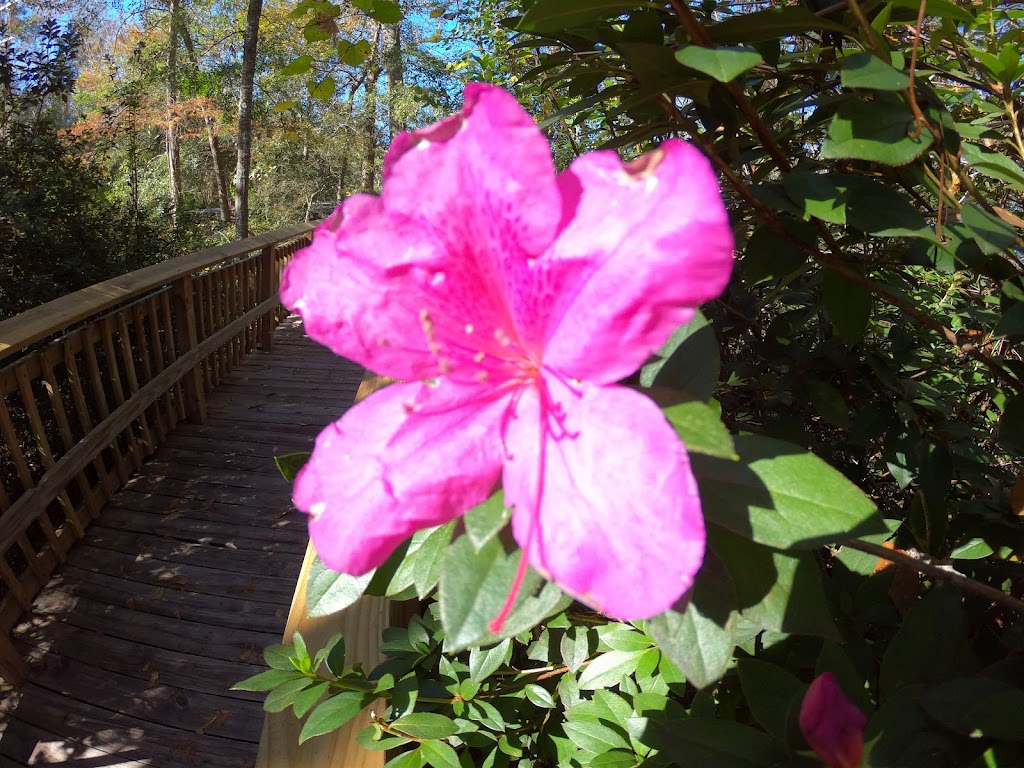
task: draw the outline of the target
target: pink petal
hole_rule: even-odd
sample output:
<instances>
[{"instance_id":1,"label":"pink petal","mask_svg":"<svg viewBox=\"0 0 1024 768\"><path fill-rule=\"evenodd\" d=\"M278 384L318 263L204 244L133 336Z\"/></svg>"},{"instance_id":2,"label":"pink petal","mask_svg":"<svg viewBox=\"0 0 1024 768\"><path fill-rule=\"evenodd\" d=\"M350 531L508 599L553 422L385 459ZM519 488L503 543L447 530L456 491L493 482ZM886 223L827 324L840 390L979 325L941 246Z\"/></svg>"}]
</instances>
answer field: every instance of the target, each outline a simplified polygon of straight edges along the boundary
<instances>
[{"instance_id":1,"label":"pink petal","mask_svg":"<svg viewBox=\"0 0 1024 768\"><path fill-rule=\"evenodd\" d=\"M812 682L805 695L799 717L800 727L809 745L830 768L857 768L861 765L863 752L863 733L867 720L863 712L847 698L832 673L823 673Z\"/></svg>"},{"instance_id":2,"label":"pink petal","mask_svg":"<svg viewBox=\"0 0 1024 768\"><path fill-rule=\"evenodd\" d=\"M592 271L554 318L544 360L567 375L597 383L611 383L630 375L660 346L677 326L689 320L698 305L718 296L726 286L733 264L733 237L712 166L698 150L679 140L670 140L632 163L624 164L613 151L592 152L576 160L558 180L566 201L575 199L575 216L561 234L546 258L591 260Z\"/></svg>"},{"instance_id":3,"label":"pink petal","mask_svg":"<svg viewBox=\"0 0 1024 768\"><path fill-rule=\"evenodd\" d=\"M524 277L523 271L553 242L564 214L547 140L511 95L499 88L479 84L467 86L463 112L432 127L398 137L388 155L381 199L360 195L349 200L332 220L319 228L313 245L301 253L287 270L282 296L287 305L301 312L310 335L374 371L402 379L428 379L444 374L472 382L482 372L500 380L505 359L528 348L517 325L517 316L529 317L542 300L536 296L548 279Z\"/></svg>"},{"instance_id":4,"label":"pink petal","mask_svg":"<svg viewBox=\"0 0 1024 768\"><path fill-rule=\"evenodd\" d=\"M564 590L609 616L625 620L648 618L669 609L690 586L703 560L705 536L699 496L683 445L658 408L644 396L626 388L585 386L575 393L549 379L547 397L534 387L523 392L507 425L506 440L511 455L504 472L505 499L514 506L513 533L534 568L554 579Z\"/></svg>"},{"instance_id":5,"label":"pink petal","mask_svg":"<svg viewBox=\"0 0 1024 768\"><path fill-rule=\"evenodd\" d=\"M488 497L498 482L503 454L496 436L508 399L486 396L479 390L443 382L437 385L404 384L392 385L353 407L342 419L322 430L311 458L296 480L293 494L296 507L310 514L310 530L315 548L328 567L357 576L381 564L400 543L417 530L447 522Z\"/></svg>"}]
</instances>

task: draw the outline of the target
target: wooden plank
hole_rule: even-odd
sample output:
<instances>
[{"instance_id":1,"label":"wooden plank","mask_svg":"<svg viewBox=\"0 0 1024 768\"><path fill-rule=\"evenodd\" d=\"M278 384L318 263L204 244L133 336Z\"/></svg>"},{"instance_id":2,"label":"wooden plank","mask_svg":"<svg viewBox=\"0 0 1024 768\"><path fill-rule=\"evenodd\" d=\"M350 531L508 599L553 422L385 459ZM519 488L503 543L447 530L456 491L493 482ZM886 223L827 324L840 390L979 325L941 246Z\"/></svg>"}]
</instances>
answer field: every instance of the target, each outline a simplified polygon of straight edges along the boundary
<instances>
[{"instance_id":1,"label":"wooden plank","mask_svg":"<svg viewBox=\"0 0 1024 768\"><path fill-rule=\"evenodd\" d=\"M178 563L264 577L268 574L286 575L293 567L296 560L294 555L214 546L208 543L184 541L132 531L118 530L98 523L91 527L85 541L89 546L167 563Z\"/></svg>"},{"instance_id":2,"label":"wooden plank","mask_svg":"<svg viewBox=\"0 0 1024 768\"><path fill-rule=\"evenodd\" d=\"M159 681L151 682L95 667L50 652L41 663L33 667L32 683L71 698L87 701L97 707L137 717L146 721L177 729L194 732L204 727L207 734L243 741L259 741L259 719L263 709L260 703L225 697L198 691L190 691L186 694Z\"/></svg>"},{"instance_id":3,"label":"wooden plank","mask_svg":"<svg viewBox=\"0 0 1024 768\"><path fill-rule=\"evenodd\" d=\"M89 287L34 308L0 323L0 361L34 343L78 322L193 273L246 253L259 250L266 246L303 236L315 227L317 223L304 223L265 234L260 236L226 244L165 261Z\"/></svg>"},{"instance_id":4,"label":"wooden plank","mask_svg":"<svg viewBox=\"0 0 1024 768\"><path fill-rule=\"evenodd\" d=\"M240 574L215 568L147 559L110 550L91 547L83 542L70 553L68 563L79 569L118 577L150 586L159 586L196 592L221 597L236 597L278 604L288 604L294 582L294 577Z\"/></svg>"},{"instance_id":5,"label":"wooden plank","mask_svg":"<svg viewBox=\"0 0 1024 768\"><path fill-rule=\"evenodd\" d=\"M37 610L47 621L45 610L61 611L52 608L56 596L63 595L79 598L78 610L65 609L67 623L145 645L231 661L259 662L264 645L276 643L287 616L287 606L236 597L221 597L164 587L137 584L120 578L64 566L49 590L37 600Z\"/></svg>"},{"instance_id":6,"label":"wooden plank","mask_svg":"<svg viewBox=\"0 0 1024 768\"><path fill-rule=\"evenodd\" d=\"M119 768L154 768L149 760L141 761L118 756L89 745L68 740L61 736L18 719L15 724L9 724L0 743L0 768L7 766L32 766L69 763L85 766L115 766Z\"/></svg>"},{"instance_id":7,"label":"wooden plank","mask_svg":"<svg viewBox=\"0 0 1024 768\"><path fill-rule=\"evenodd\" d=\"M274 552L285 552L302 555L305 550L307 536L303 527L267 529L259 526L228 523L220 521L199 520L181 516L134 510L108 505L104 510L99 524L114 529L159 535L171 540L203 543L232 549Z\"/></svg>"},{"instance_id":8,"label":"wooden plank","mask_svg":"<svg viewBox=\"0 0 1024 768\"><path fill-rule=\"evenodd\" d=\"M50 653L120 675L145 681L150 685L158 683L186 691L196 691L226 698L261 703L265 695L256 692L234 691L230 688L241 679L265 671L266 666L235 661L229 661L159 648L97 632L77 628L64 623L57 623L45 628L32 627L21 633L20 638L25 643L48 644Z\"/></svg>"},{"instance_id":9,"label":"wooden plank","mask_svg":"<svg viewBox=\"0 0 1024 768\"><path fill-rule=\"evenodd\" d=\"M73 745L85 745L117 757L107 765L117 766L122 756L143 763L152 768L183 768L187 766L209 766L213 768L252 768L252 751L246 742L162 726L131 715L111 712L30 683L26 687L16 713L17 718L52 733L58 733Z\"/></svg>"},{"instance_id":10,"label":"wooden plank","mask_svg":"<svg viewBox=\"0 0 1024 768\"><path fill-rule=\"evenodd\" d=\"M132 509L200 520L216 521L235 524L245 524L269 528L306 529L306 516L298 512L271 507L254 507L249 504L237 504L229 502L213 502L169 496L153 493L145 494L128 491L122 491L114 501L117 506Z\"/></svg>"}]
</instances>

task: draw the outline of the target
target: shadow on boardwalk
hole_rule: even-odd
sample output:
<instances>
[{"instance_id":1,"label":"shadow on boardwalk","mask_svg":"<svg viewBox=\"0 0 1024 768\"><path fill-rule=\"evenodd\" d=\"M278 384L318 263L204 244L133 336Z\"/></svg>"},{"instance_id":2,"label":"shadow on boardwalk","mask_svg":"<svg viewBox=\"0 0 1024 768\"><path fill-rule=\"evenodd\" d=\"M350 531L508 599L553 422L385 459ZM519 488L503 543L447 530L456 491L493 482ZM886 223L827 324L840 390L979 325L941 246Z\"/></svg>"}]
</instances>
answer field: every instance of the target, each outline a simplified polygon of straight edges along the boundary
<instances>
[{"instance_id":1,"label":"shadow on boardwalk","mask_svg":"<svg viewBox=\"0 0 1024 768\"><path fill-rule=\"evenodd\" d=\"M353 400L363 370L305 338L296 318L288 318L277 332L272 354L254 354L209 396L209 418L204 425L179 424L164 446L110 502L14 631L17 644L33 660L29 683L4 697L0 766L63 763L91 767L117 766L242 768L254 764L263 721L261 695L227 690L233 683L261 670L263 647L280 641L307 541L305 516L291 508L289 487L275 469L273 455L308 450L321 427L338 417Z\"/></svg>"}]
</instances>

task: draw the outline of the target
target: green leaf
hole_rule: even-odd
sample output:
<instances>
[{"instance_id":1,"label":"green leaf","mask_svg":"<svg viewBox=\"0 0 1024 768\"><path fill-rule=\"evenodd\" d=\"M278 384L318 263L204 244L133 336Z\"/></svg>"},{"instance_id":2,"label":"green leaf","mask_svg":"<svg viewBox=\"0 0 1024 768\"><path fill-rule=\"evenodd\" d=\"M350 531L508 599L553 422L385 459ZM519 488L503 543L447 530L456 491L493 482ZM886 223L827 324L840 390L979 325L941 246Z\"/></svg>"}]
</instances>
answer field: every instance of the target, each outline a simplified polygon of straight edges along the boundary
<instances>
[{"instance_id":1,"label":"green leaf","mask_svg":"<svg viewBox=\"0 0 1024 768\"><path fill-rule=\"evenodd\" d=\"M770 734L782 740L786 739L798 715L800 706L807 687L803 682L786 670L774 664L750 658L738 660L737 669L743 692L752 715Z\"/></svg>"},{"instance_id":2,"label":"green leaf","mask_svg":"<svg viewBox=\"0 0 1024 768\"><path fill-rule=\"evenodd\" d=\"M264 702L265 711L273 713L282 711L292 705L299 693L311 684L311 680L307 677L303 676L280 685L270 692Z\"/></svg>"},{"instance_id":3,"label":"green leaf","mask_svg":"<svg viewBox=\"0 0 1024 768\"><path fill-rule=\"evenodd\" d=\"M295 717L301 719L321 698L324 694L328 692L330 685L326 682L316 683L311 685L294 697L293 706Z\"/></svg>"},{"instance_id":4,"label":"green leaf","mask_svg":"<svg viewBox=\"0 0 1024 768\"><path fill-rule=\"evenodd\" d=\"M530 32L552 32L618 15L637 7L637 0L536 0L519 22L518 30Z\"/></svg>"},{"instance_id":5,"label":"green leaf","mask_svg":"<svg viewBox=\"0 0 1024 768\"><path fill-rule=\"evenodd\" d=\"M512 509L504 504L503 490L499 490L484 502L469 510L462 516L467 535L473 544L474 548L478 551L504 528L511 517Z\"/></svg>"},{"instance_id":6,"label":"green leaf","mask_svg":"<svg viewBox=\"0 0 1024 768\"><path fill-rule=\"evenodd\" d=\"M781 279L801 268L806 263L808 255L787 239L779 235L766 225L760 225L751 235L747 242L741 264L745 282L752 285L767 279ZM796 238L811 245L815 244L817 235L812 226L805 222L793 220L787 217L779 220L785 225L786 230Z\"/></svg>"},{"instance_id":7,"label":"green leaf","mask_svg":"<svg viewBox=\"0 0 1024 768\"><path fill-rule=\"evenodd\" d=\"M683 65L708 75L723 83L730 82L741 74L763 62L762 56L753 49L741 47L729 47L709 48L693 45L678 49L675 53L676 59Z\"/></svg>"},{"instance_id":8,"label":"green leaf","mask_svg":"<svg viewBox=\"0 0 1024 768\"><path fill-rule=\"evenodd\" d=\"M338 55L344 64L355 67L362 65L369 57L372 51L372 47L368 40L360 40L354 43L346 40L338 42L337 49Z\"/></svg>"},{"instance_id":9,"label":"green leaf","mask_svg":"<svg viewBox=\"0 0 1024 768\"><path fill-rule=\"evenodd\" d=\"M1024 395L1017 395L1008 399L1002 409L999 424L998 436L1001 443L1011 450L1024 454Z\"/></svg>"},{"instance_id":10,"label":"green leaf","mask_svg":"<svg viewBox=\"0 0 1024 768\"><path fill-rule=\"evenodd\" d=\"M289 681L299 679L307 680L297 670L271 669L248 678L233 685L230 690L251 691L269 691Z\"/></svg>"},{"instance_id":11,"label":"green leaf","mask_svg":"<svg viewBox=\"0 0 1024 768\"><path fill-rule=\"evenodd\" d=\"M609 727L593 721L570 721L562 724L565 733L574 744L584 751L596 754L600 754L618 748L629 749L629 744L623 736Z\"/></svg>"},{"instance_id":12,"label":"green leaf","mask_svg":"<svg viewBox=\"0 0 1024 768\"><path fill-rule=\"evenodd\" d=\"M873 306L873 298L869 291L861 285L852 281L834 270L826 269L823 280L823 300L837 335L847 343L852 345L858 343L863 336L869 323Z\"/></svg>"},{"instance_id":13,"label":"green leaf","mask_svg":"<svg viewBox=\"0 0 1024 768\"><path fill-rule=\"evenodd\" d=\"M926 712L945 726L965 736L969 736L1014 741L1024 740L1024 731L1021 727L1021 714L1024 710L1024 692L1001 680L977 677L968 677L942 683L925 693L919 702Z\"/></svg>"},{"instance_id":14,"label":"green leaf","mask_svg":"<svg viewBox=\"0 0 1024 768\"><path fill-rule=\"evenodd\" d=\"M821 148L821 157L827 159L855 159L873 161L892 166L904 165L921 156L933 142L934 137L928 128L924 128L921 135L912 139L909 134L914 130L914 119L909 110L897 96L881 94L874 101L854 100L845 102L835 114L830 125L828 135Z\"/></svg>"},{"instance_id":15,"label":"green leaf","mask_svg":"<svg viewBox=\"0 0 1024 768\"><path fill-rule=\"evenodd\" d=\"M578 682L580 690L593 690L612 686L618 684L623 675L632 674L643 654L654 652L654 648L640 651L611 651L597 656L581 671Z\"/></svg>"},{"instance_id":16,"label":"green leaf","mask_svg":"<svg viewBox=\"0 0 1024 768\"><path fill-rule=\"evenodd\" d=\"M314 709L307 719L299 735L299 743L301 744L310 739L338 729L354 718L362 709L370 704L373 699L373 695L352 691L344 691L330 697Z\"/></svg>"},{"instance_id":17,"label":"green leaf","mask_svg":"<svg viewBox=\"0 0 1024 768\"><path fill-rule=\"evenodd\" d=\"M590 656L589 634L586 627L578 626L571 626L565 633L560 642L560 654L563 662L574 674Z\"/></svg>"},{"instance_id":18,"label":"green leaf","mask_svg":"<svg viewBox=\"0 0 1024 768\"><path fill-rule=\"evenodd\" d=\"M1016 234L1014 228L994 215L989 213L977 205L970 204L962 206L961 217L964 224L971 232L975 241L986 255L1012 249L1016 243Z\"/></svg>"},{"instance_id":19,"label":"green leaf","mask_svg":"<svg viewBox=\"0 0 1024 768\"><path fill-rule=\"evenodd\" d=\"M293 482L299 471L305 464L308 460L311 454L307 452L300 452L275 456L274 460L278 469L286 481Z\"/></svg>"},{"instance_id":20,"label":"green leaf","mask_svg":"<svg viewBox=\"0 0 1024 768\"><path fill-rule=\"evenodd\" d=\"M703 688L720 679L727 669L731 660L734 646L730 630L700 612L693 601L682 614L671 610L647 621L647 628L663 653L682 671L688 682L698 689Z\"/></svg>"},{"instance_id":21,"label":"green leaf","mask_svg":"<svg viewBox=\"0 0 1024 768\"><path fill-rule=\"evenodd\" d=\"M807 634L837 639L837 633L822 583L821 573L816 561L810 553L798 553L772 552L772 564L774 571L774 582L769 590L759 602L754 605L744 608L741 615L749 622L767 631L791 634Z\"/></svg>"},{"instance_id":22,"label":"green leaf","mask_svg":"<svg viewBox=\"0 0 1024 768\"><path fill-rule=\"evenodd\" d=\"M527 699L536 706L541 708L548 709L554 708L556 704L551 692L542 686L537 684L528 684L524 689Z\"/></svg>"},{"instance_id":23,"label":"green leaf","mask_svg":"<svg viewBox=\"0 0 1024 768\"><path fill-rule=\"evenodd\" d=\"M1024 334L1024 301L1015 304L1005 311L1002 317L992 333L996 336L1003 337L1011 335L1017 335Z\"/></svg>"},{"instance_id":24,"label":"green leaf","mask_svg":"<svg viewBox=\"0 0 1024 768\"><path fill-rule=\"evenodd\" d=\"M503 665L511 654L511 639L506 639L501 642L487 648L475 648L470 651L469 666L470 676L473 681L481 683Z\"/></svg>"},{"instance_id":25,"label":"green leaf","mask_svg":"<svg viewBox=\"0 0 1024 768\"><path fill-rule=\"evenodd\" d=\"M334 94L336 90L336 81L331 77L325 77L320 81L315 83L311 81L307 83L307 87L311 96L316 99L322 101L328 101Z\"/></svg>"},{"instance_id":26,"label":"green leaf","mask_svg":"<svg viewBox=\"0 0 1024 768\"><path fill-rule=\"evenodd\" d=\"M422 753L422 748L418 748L412 750L400 753L386 763L384 768L420 768L424 763L424 759Z\"/></svg>"},{"instance_id":27,"label":"green leaf","mask_svg":"<svg viewBox=\"0 0 1024 768\"><path fill-rule=\"evenodd\" d=\"M707 27L708 34L712 41L719 44L752 43L761 42L812 31L845 31L845 27L833 21L816 15L801 5L790 6L734 15L718 23Z\"/></svg>"},{"instance_id":28,"label":"green leaf","mask_svg":"<svg viewBox=\"0 0 1024 768\"><path fill-rule=\"evenodd\" d=\"M890 643L882 659L879 682L882 697L887 697L899 688L916 684L932 685L975 672L977 664L966 638L966 619L959 593L949 587L931 592L907 613L900 628Z\"/></svg>"},{"instance_id":29,"label":"green leaf","mask_svg":"<svg viewBox=\"0 0 1024 768\"><path fill-rule=\"evenodd\" d=\"M900 91L908 89L910 85L909 75L893 67L888 63L869 52L860 52L844 57L841 72L841 82L844 88L863 88L890 91Z\"/></svg>"},{"instance_id":30,"label":"green leaf","mask_svg":"<svg viewBox=\"0 0 1024 768\"><path fill-rule=\"evenodd\" d=\"M399 732L418 739L443 739L457 734L460 730L458 725L451 719L441 714L417 712L399 718L391 723L391 727Z\"/></svg>"},{"instance_id":31,"label":"green leaf","mask_svg":"<svg viewBox=\"0 0 1024 768\"><path fill-rule=\"evenodd\" d=\"M289 100L280 102L273 107L271 111L275 113L280 113L292 109L297 106L298 106L299 102L294 100Z\"/></svg>"},{"instance_id":32,"label":"green leaf","mask_svg":"<svg viewBox=\"0 0 1024 768\"><path fill-rule=\"evenodd\" d=\"M440 576L444 552L451 542L452 535L455 528L455 520L447 524L439 526L430 532L416 550L413 572L413 579L417 592L417 597L422 600L429 595L437 584Z\"/></svg>"},{"instance_id":33,"label":"green leaf","mask_svg":"<svg viewBox=\"0 0 1024 768\"><path fill-rule=\"evenodd\" d=\"M732 438L716 412L709 406L701 402L691 401L664 409L665 415L683 442L688 452L696 452L731 460L737 459Z\"/></svg>"},{"instance_id":34,"label":"green leaf","mask_svg":"<svg viewBox=\"0 0 1024 768\"><path fill-rule=\"evenodd\" d=\"M305 74L311 70L313 62L312 56L308 55L301 55L292 61L281 70L280 74L287 77L301 75Z\"/></svg>"},{"instance_id":35,"label":"green leaf","mask_svg":"<svg viewBox=\"0 0 1024 768\"><path fill-rule=\"evenodd\" d=\"M816 380L811 380L806 383L811 402L822 417L830 423L841 429L849 429L850 425L849 411L846 403L838 389L824 382Z\"/></svg>"},{"instance_id":36,"label":"green leaf","mask_svg":"<svg viewBox=\"0 0 1024 768\"><path fill-rule=\"evenodd\" d=\"M376 21L385 24L396 24L400 22L404 19L404 15L398 3L391 0L373 0L372 8L368 15Z\"/></svg>"},{"instance_id":37,"label":"green leaf","mask_svg":"<svg viewBox=\"0 0 1024 768\"><path fill-rule=\"evenodd\" d=\"M461 536L445 552L439 591L441 621L445 631L445 648L453 652L477 645L490 644L533 627L545 618L562 609L569 601L553 583L545 584L538 595L534 594L542 580L532 569L528 570L514 607L500 634L492 633L488 626L499 614L511 589L521 556L521 550L507 556L500 542L494 538L477 552L468 536Z\"/></svg>"},{"instance_id":38,"label":"green leaf","mask_svg":"<svg viewBox=\"0 0 1024 768\"><path fill-rule=\"evenodd\" d=\"M817 457L793 445L762 436L744 435L735 438L734 442L741 461L734 462L699 454L690 456L699 483L703 509L707 520L763 544L781 549L810 548L842 539L884 531L884 526L872 502L844 476Z\"/></svg>"},{"instance_id":39,"label":"green leaf","mask_svg":"<svg viewBox=\"0 0 1024 768\"><path fill-rule=\"evenodd\" d=\"M641 367L640 382L643 387L662 386L685 392L695 400L706 401L712 396L719 377L720 367L718 344L711 324L699 310L689 322L679 326L656 354L656 360Z\"/></svg>"},{"instance_id":40,"label":"green leaf","mask_svg":"<svg viewBox=\"0 0 1024 768\"><path fill-rule=\"evenodd\" d=\"M333 571L326 567L320 558L316 556L310 568L307 591L307 614L311 617L320 617L335 614L354 604L363 594L374 575L373 571L358 577Z\"/></svg>"},{"instance_id":41,"label":"green leaf","mask_svg":"<svg viewBox=\"0 0 1024 768\"><path fill-rule=\"evenodd\" d=\"M786 752L778 742L765 734L732 721L693 717L685 720L659 722L651 719L643 736L642 742L653 744L663 753L659 756L679 765L694 766L712 766L716 768L775 768L789 764Z\"/></svg>"},{"instance_id":42,"label":"green leaf","mask_svg":"<svg viewBox=\"0 0 1024 768\"><path fill-rule=\"evenodd\" d=\"M968 11L947 0L926 0L926 16L934 16L964 22L968 24L973 24L975 19ZM891 0L892 7L909 9L917 14L920 6L919 0Z\"/></svg>"},{"instance_id":43,"label":"green leaf","mask_svg":"<svg viewBox=\"0 0 1024 768\"><path fill-rule=\"evenodd\" d=\"M434 768L462 768L458 756L453 748L443 741L423 741L420 747L420 751L423 759L426 763Z\"/></svg>"}]
</instances>

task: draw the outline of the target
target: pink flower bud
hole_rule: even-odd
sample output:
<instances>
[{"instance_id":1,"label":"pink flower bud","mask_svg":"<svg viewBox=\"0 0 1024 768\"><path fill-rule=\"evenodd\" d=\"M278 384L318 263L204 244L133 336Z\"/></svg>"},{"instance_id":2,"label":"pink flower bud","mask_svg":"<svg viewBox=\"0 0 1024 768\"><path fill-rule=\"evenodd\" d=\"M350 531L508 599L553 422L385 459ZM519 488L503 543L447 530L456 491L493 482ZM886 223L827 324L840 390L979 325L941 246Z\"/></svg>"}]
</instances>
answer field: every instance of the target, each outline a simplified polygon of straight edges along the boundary
<instances>
[{"instance_id":1,"label":"pink flower bud","mask_svg":"<svg viewBox=\"0 0 1024 768\"><path fill-rule=\"evenodd\" d=\"M831 768L857 768L861 766L863 751L863 732L867 719L863 712L846 697L833 674L826 672L816 678L811 684L804 697L799 718L800 728L810 747Z\"/></svg>"}]
</instances>

